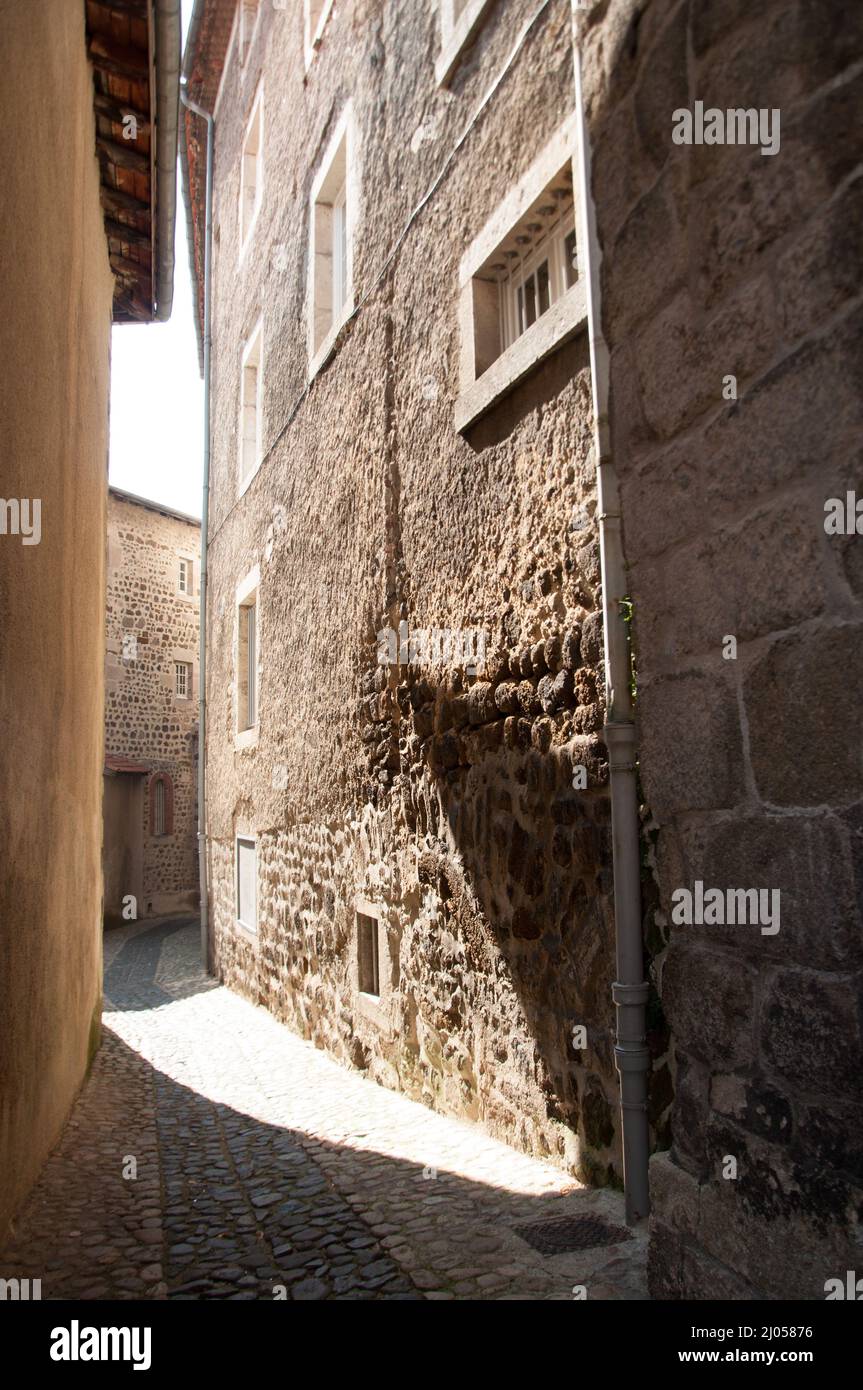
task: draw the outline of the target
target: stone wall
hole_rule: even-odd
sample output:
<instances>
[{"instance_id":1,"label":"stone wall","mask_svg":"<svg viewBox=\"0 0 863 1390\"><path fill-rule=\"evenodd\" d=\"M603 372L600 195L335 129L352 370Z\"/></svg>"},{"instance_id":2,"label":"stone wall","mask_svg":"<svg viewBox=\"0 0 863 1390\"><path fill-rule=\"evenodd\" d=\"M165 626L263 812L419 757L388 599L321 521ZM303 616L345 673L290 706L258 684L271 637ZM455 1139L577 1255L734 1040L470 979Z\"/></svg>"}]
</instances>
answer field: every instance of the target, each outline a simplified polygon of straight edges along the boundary
<instances>
[{"instance_id":1,"label":"stone wall","mask_svg":"<svg viewBox=\"0 0 863 1390\"><path fill-rule=\"evenodd\" d=\"M335 6L308 74L304 66L301 17L264 5L245 69L230 48L217 114L215 167L213 419L207 738L208 820L216 959L222 978L345 1062L431 1105L476 1120L501 1137L603 1182L620 1180L617 1091L612 1052L614 954L599 583L588 348L582 331L463 435L453 426L459 384L458 267L461 255L573 108L571 15L568 0L552 1L392 258L394 244L512 52L533 3L494 6L448 90L436 86L437 10L404 2ZM305 298L310 187L323 151L349 97L353 104L361 192L354 256L356 314L340 337L334 359L307 385ZM376 633L404 621L412 628L485 629L489 666L473 677L443 661L426 667L380 665ZM258 740L239 747L235 735L236 586L258 564L261 667ZM261 314L264 322L263 464L241 499L236 494L241 347ZM264 82L265 197L249 247L238 256L239 151L261 74ZM258 846L258 934L245 933L235 921L234 844L236 833L255 834ZM357 987L356 910L362 903L381 916L381 998L371 1002ZM657 1042L657 1122L671 1088ZM587 787L573 789L573 764L586 767ZM587 1027L586 1048L572 1047L577 1025Z\"/></svg>"},{"instance_id":2,"label":"stone wall","mask_svg":"<svg viewBox=\"0 0 863 1390\"><path fill-rule=\"evenodd\" d=\"M198 523L110 489L108 504L108 542L105 751L147 768L145 794L140 800L142 823L137 829L143 841L140 917L194 907L198 893L196 788L199 654L198 613L200 530ZM157 773L168 773L173 787L173 833L155 836L152 827L150 785ZM192 665L192 685L187 700L175 695L175 661ZM179 557L193 559L193 595L179 593Z\"/></svg>"},{"instance_id":3,"label":"stone wall","mask_svg":"<svg viewBox=\"0 0 863 1390\"><path fill-rule=\"evenodd\" d=\"M861 1197L860 871L861 855L861 540L825 534L825 501L859 485L861 335L859 251L863 134L859 120L863 15L859 7L767 0L614 1L594 7L584 19L584 71L602 264L603 326L611 350L611 443L621 483L637 652L641 777L652 819L659 906L648 927L658 949L654 974L676 1046L678 1073L671 1153L653 1158L652 1290L656 1297L824 1297L825 1281L860 1265L853 1233ZM781 149L771 156L750 145L674 145L671 114L701 99L707 108L776 108L781 114ZM781 928L672 924L672 893L700 880L706 887L780 890Z\"/></svg>"},{"instance_id":4,"label":"stone wall","mask_svg":"<svg viewBox=\"0 0 863 1390\"><path fill-rule=\"evenodd\" d=\"M84 5L47 0L43 4L0 6L0 45L5 63L0 103L0 157L4 186L0 209L0 359L0 452L4 505L9 498L41 504L38 544L5 526L0 536L0 831L4 848L0 908L0 1237L57 1138L98 1043L101 999L101 886L104 534L112 281L102 220L94 131L92 74L86 56Z\"/></svg>"}]
</instances>

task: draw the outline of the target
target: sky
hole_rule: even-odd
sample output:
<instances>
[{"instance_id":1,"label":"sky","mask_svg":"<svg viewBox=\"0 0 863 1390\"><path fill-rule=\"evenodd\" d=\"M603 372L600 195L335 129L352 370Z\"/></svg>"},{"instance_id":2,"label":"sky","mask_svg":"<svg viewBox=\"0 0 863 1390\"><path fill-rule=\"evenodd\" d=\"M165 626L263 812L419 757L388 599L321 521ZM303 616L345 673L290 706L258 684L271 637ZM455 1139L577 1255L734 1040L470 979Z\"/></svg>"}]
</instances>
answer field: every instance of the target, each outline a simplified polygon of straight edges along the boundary
<instances>
[{"instance_id":1,"label":"sky","mask_svg":"<svg viewBox=\"0 0 863 1390\"><path fill-rule=\"evenodd\" d=\"M173 310L168 323L117 325L112 331L109 475L110 484L200 518L203 456L203 386L199 373L186 230L185 206L181 189L178 175ZM193 0L182 0L182 13L184 42Z\"/></svg>"}]
</instances>

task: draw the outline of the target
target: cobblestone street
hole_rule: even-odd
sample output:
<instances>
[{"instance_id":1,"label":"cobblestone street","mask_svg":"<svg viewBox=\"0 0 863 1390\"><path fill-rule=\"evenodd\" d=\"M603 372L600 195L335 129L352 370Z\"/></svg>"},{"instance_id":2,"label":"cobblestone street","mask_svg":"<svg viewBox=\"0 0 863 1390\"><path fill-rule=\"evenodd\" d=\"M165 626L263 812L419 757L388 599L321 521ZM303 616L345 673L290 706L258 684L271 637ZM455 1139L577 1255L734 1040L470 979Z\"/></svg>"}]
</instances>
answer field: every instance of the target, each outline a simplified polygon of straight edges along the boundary
<instances>
[{"instance_id":1,"label":"cobblestone street","mask_svg":"<svg viewBox=\"0 0 863 1390\"><path fill-rule=\"evenodd\" d=\"M564 1172L506 1148L469 1125L441 1116L344 1069L255 1007L201 974L197 922L175 919L127 926L105 937L105 1033L89 1079L0 1260L0 1276L42 1279L42 1298L111 1299L570 1299L581 1285L590 1299L644 1298L645 1232L592 1248L547 1254L564 1219L591 1217L619 1230L623 1225L622 1198L615 1192L580 1189Z\"/></svg>"}]
</instances>

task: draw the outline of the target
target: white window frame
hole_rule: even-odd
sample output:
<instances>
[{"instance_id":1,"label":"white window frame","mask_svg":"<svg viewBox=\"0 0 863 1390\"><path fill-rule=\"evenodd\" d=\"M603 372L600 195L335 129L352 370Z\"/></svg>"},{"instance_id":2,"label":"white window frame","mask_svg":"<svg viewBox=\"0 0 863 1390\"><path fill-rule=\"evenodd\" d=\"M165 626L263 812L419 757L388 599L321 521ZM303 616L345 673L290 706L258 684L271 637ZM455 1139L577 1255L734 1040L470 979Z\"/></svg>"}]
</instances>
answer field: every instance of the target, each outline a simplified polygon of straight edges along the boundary
<instances>
[{"instance_id":1,"label":"white window frame","mask_svg":"<svg viewBox=\"0 0 863 1390\"><path fill-rule=\"evenodd\" d=\"M332 354L337 336L354 309L354 244L358 213L359 172L357 164L352 105L348 102L333 133L312 185L309 209L309 247L307 305L309 380L313 378ZM343 225L345 253L337 274L337 260L334 253L336 229ZM337 305L335 298L338 289L342 302Z\"/></svg>"},{"instance_id":2,"label":"white window frame","mask_svg":"<svg viewBox=\"0 0 863 1390\"><path fill-rule=\"evenodd\" d=\"M235 595L235 620L233 676L235 748L244 749L258 744L261 713L260 705L261 685L261 605L260 566L255 566L237 587ZM241 681L241 664L243 660L242 610L251 607L255 607L254 630L255 638L254 665L252 670L251 657L246 644L246 660L248 664L244 674L248 681L254 674L254 690L250 703L247 696L246 709L242 708ZM252 711L255 721L246 725L243 721Z\"/></svg>"},{"instance_id":3,"label":"white window frame","mask_svg":"<svg viewBox=\"0 0 863 1390\"><path fill-rule=\"evenodd\" d=\"M254 936L258 936L258 889L257 838L252 834L237 832L235 836L235 918L236 924ZM254 923L245 922L241 915L241 885L240 862L240 844L251 846L254 856Z\"/></svg>"},{"instance_id":4,"label":"white window frame","mask_svg":"<svg viewBox=\"0 0 863 1390\"><path fill-rule=\"evenodd\" d=\"M320 0L320 9L315 21L312 15L312 0L303 0L304 12L304 41L305 65L308 70L322 41L324 30L335 0Z\"/></svg>"},{"instance_id":5,"label":"white window frame","mask_svg":"<svg viewBox=\"0 0 863 1390\"><path fill-rule=\"evenodd\" d=\"M463 255L459 268L459 391L454 410L454 425L459 432L469 427L569 338L587 327L586 277L582 274L550 303L550 307L522 332L516 334L513 307L501 288L499 268L503 248L511 248L518 228L530 224L551 195L549 189L562 187L576 157L576 121L572 115L560 127L510 194L505 198ZM552 249L558 278L563 272L563 247L565 235L574 230L576 258L583 241L583 209L572 201L579 183L573 176L561 214L559 247ZM533 246L528 254L539 252L539 264L544 258L544 246Z\"/></svg>"},{"instance_id":6,"label":"white window frame","mask_svg":"<svg viewBox=\"0 0 863 1390\"><path fill-rule=\"evenodd\" d=\"M175 660L174 665L174 690L175 698L185 701L192 700L192 682L193 678L192 665L189 661Z\"/></svg>"},{"instance_id":7,"label":"white window frame","mask_svg":"<svg viewBox=\"0 0 863 1390\"><path fill-rule=\"evenodd\" d=\"M238 0L237 34L238 38L238 56L240 67L245 69L260 20L263 0ZM248 11L254 6L254 18L250 27L248 27Z\"/></svg>"},{"instance_id":8,"label":"white window frame","mask_svg":"<svg viewBox=\"0 0 863 1390\"><path fill-rule=\"evenodd\" d=\"M242 497L256 475L263 460L263 407L264 343L263 320L261 316L246 340L241 359L238 437L238 498ZM254 409L255 415L254 459L251 465L246 470L246 411L248 407L246 396L247 383L246 374L253 356L257 359L252 365L256 372Z\"/></svg>"},{"instance_id":9,"label":"white window frame","mask_svg":"<svg viewBox=\"0 0 863 1390\"><path fill-rule=\"evenodd\" d=\"M184 555L178 555L178 592L182 597L189 598L194 597L194 563L191 557ZM185 582L184 579L184 566L185 568Z\"/></svg>"},{"instance_id":10,"label":"white window frame","mask_svg":"<svg viewBox=\"0 0 863 1390\"><path fill-rule=\"evenodd\" d=\"M571 205L562 214L549 232L524 260L517 263L506 277L500 281L499 292L503 350L509 347L574 285L576 277L569 281L566 271L565 243L569 235L574 233L574 209ZM533 278L538 293L537 275L540 268L547 261L549 270L549 302L545 310L536 313L531 323L523 322L518 292Z\"/></svg>"},{"instance_id":11,"label":"white window frame","mask_svg":"<svg viewBox=\"0 0 863 1390\"><path fill-rule=\"evenodd\" d=\"M258 87L246 125L240 157L239 212L239 264L243 263L247 249L252 239L263 202L264 180L264 91L262 82ZM250 158L255 160L255 174L254 197L250 218L246 221L247 181L247 162ZM246 151L257 121L257 149L252 155Z\"/></svg>"},{"instance_id":12,"label":"white window frame","mask_svg":"<svg viewBox=\"0 0 863 1390\"><path fill-rule=\"evenodd\" d=\"M461 12L457 14L456 0L439 0L439 8L441 35L441 49L435 64L435 75L438 86L447 86L459 62L462 52L474 38L492 4L492 0L465 0Z\"/></svg>"}]
</instances>

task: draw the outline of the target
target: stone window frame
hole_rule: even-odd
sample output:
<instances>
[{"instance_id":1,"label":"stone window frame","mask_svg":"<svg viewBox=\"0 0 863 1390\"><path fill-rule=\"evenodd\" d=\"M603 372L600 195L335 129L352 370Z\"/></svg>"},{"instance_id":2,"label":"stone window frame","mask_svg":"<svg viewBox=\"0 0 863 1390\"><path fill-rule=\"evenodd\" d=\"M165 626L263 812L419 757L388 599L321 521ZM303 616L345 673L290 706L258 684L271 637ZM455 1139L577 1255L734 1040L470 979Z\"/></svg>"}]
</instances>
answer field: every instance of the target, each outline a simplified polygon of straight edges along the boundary
<instances>
[{"instance_id":1,"label":"stone window frame","mask_svg":"<svg viewBox=\"0 0 863 1390\"><path fill-rule=\"evenodd\" d=\"M572 176L576 257L583 265L581 211L577 203L575 170L577 130L574 112L556 131L520 181L503 200L462 256L458 271L459 369L459 392L453 412L456 431L466 430L564 342L587 327L586 281L583 275L538 319L495 357L487 367L478 371L482 332L492 315L499 326L497 286L490 297L483 288L492 282L481 278L479 273L494 259L498 250L570 165Z\"/></svg>"},{"instance_id":2,"label":"stone window frame","mask_svg":"<svg viewBox=\"0 0 863 1390\"><path fill-rule=\"evenodd\" d=\"M321 5L315 21L312 15L312 0L303 0L303 26L305 65L307 72L311 65L322 41L324 31L335 0L315 0Z\"/></svg>"},{"instance_id":3,"label":"stone window frame","mask_svg":"<svg viewBox=\"0 0 863 1390\"><path fill-rule=\"evenodd\" d=\"M258 848L258 837L254 832L235 828L234 835L234 905L233 917L235 926L249 939L258 942L260 921L259 910L260 906L259 897L258 866L257 852ZM243 921L240 915L240 842L252 845L254 850L254 893L255 897L254 910L254 927Z\"/></svg>"},{"instance_id":4,"label":"stone window frame","mask_svg":"<svg viewBox=\"0 0 863 1390\"><path fill-rule=\"evenodd\" d=\"M333 354L339 333L355 309L354 252L359 210L360 175L357 157L353 104L348 100L330 139L313 181L309 198L308 263L306 302L309 381L313 379ZM330 322L321 334L318 319L327 312L327 305L321 302L328 286L331 300L333 284L332 208L343 186L345 195L344 206L346 251L345 296L337 318L333 316L331 302L329 308ZM341 154L344 145L344 180L338 180L337 162Z\"/></svg>"},{"instance_id":5,"label":"stone window frame","mask_svg":"<svg viewBox=\"0 0 863 1390\"><path fill-rule=\"evenodd\" d=\"M239 398L237 465L238 475L238 500L242 498L256 476L262 464L264 455L263 440L264 378L265 345L264 321L261 313L245 340L241 356ZM245 395L246 385L246 372L250 357L257 352L255 403L255 461L245 474L243 470L246 444L245 413L247 406Z\"/></svg>"},{"instance_id":6,"label":"stone window frame","mask_svg":"<svg viewBox=\"0 0 863 1390\"><path fill-rule=\"evenodd\" d=\"M392 1029L395 994L392 984L392 973L387 924L387 910L384 904L370 900L359 894L354 897L354 920L351 938L351 958L350 962L351 982L357 1013L381 1030ZM370 918L377 923L377 946L379 995L375 996L360 989L359 915Z\"/></svg>"},{"instance_id":7,"label":"stone window frame","mask_svg":"<svg viewBox=\"0 0 863 1390\"><path fill-rule=\"evenodd\" d=\"M157 771L151 775L148 790L149 812L149 832L152 838L164 839L173 835L174 808L174 790L171 775L166 771ZM160 785L163 789L162 810L162 828L157 830L158 804L157 789Z\"/></svg>"},{"instance_id":8,"label":"stone window frame","mask_svg":"<svg viewBox=\"0 0 863 1390\"><path fill-rule=\"evenodd\" d=\"M466 0L460 14L456 15L456 0L438 0L441 35L441 45L439 54L435 62L435 76L438 87L448 85L459 63L462 53L474 39L491 7L493 0Z\"/></svg>"},{"instance_id":9,"label":"stone window frame","mask_svg":"<svg viewBox=\"0 0 863 1390\"><path fill-rule=\"evenodd\" d=\"M233 666L232 695L234 739L235 750L251 748L258 743L261 720L261 632L262 628L261 581L260 565L256 565L236 587L234 611ZM242 655L241 632L241 608L250 606L250 600L255 604L255 668L256 680L255 703L255 721L250 727L240 728L241 698L240 664Z\"/></svg>"},{"instance_id":10,"label":"stone window frame","mask_svg":"<svg viewBox=\"0 0 863 1390\"><path fill-rule=\"evenodd\" d=\"M238 60L241 70L247 67L250 53L259 27L264 0L238 0L237 11L237 46ZM255 13L251 26L247 31L247 12L253 8Z\"/></svg>"},{"instance_id":11,"label":"stone window frame","mask_svg":"<svg viewBox=\"0 0 863 1390\"><path fill-rule=\"evenodd\" d=\"M239 196L238 201L238 265L242 266L249 246L252 241L263 203L264 191L264 85L262 79L257 87L245 128L240 156ZM247 149L256 121L258 122L257 148L253 156L255 160L255 192L251 217L247 226L245 218L246 167Z\"/></svg>"}]
</instances>

